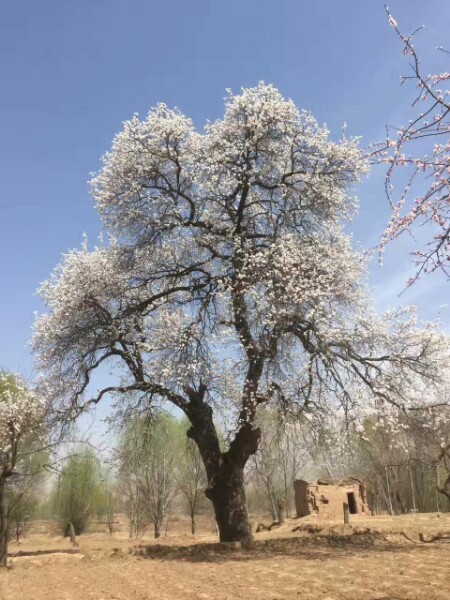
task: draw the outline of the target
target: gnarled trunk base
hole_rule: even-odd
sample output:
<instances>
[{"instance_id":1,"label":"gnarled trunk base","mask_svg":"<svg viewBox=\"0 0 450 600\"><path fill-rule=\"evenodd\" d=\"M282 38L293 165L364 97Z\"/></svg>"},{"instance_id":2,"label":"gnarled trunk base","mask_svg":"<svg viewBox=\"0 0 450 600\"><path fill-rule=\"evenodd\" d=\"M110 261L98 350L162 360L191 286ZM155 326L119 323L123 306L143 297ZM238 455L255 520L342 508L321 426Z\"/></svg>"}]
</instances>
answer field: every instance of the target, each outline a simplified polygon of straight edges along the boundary
<instances>
[{"instance_id":1,"label":"gnarled trunk base","mask_svg":"<svg viewBox=\"0 0 450 600\"><path fill-rule=\"evenodd\" d=\"M205 492L206 496L210 499L213 504L221 542L240 542L244 544L250 544L252 540L252 533L248 518L245 495L243 469L235 466L227 469L223 468L219 469L215 476L213 481Z\"/></svg>"},{"instance_id":2,"label":"gnarled trunk base","mask_svg":"<svg viewBox=\"0 0 450 600\"><path fill-rule=\"evenodd\" d=\"M220 542L240 542L245 545L250 545L252 541L252 534L247 512L244 483L244 468L248 458L257 451L260 434L260 430L245 419L245 413L241 418L242 422L239 429L226 452L221 452L219 440L213 419L212 408L203 402L203 397L207 388L203 388L197 391L190 389L190 398L191 404L186 413L192 425L187 432L188 437L195 441L199 449L205 468L208 480L208 486L205 492L206 497L212 502L219 531Z\"/></svg>"}]
</instances>

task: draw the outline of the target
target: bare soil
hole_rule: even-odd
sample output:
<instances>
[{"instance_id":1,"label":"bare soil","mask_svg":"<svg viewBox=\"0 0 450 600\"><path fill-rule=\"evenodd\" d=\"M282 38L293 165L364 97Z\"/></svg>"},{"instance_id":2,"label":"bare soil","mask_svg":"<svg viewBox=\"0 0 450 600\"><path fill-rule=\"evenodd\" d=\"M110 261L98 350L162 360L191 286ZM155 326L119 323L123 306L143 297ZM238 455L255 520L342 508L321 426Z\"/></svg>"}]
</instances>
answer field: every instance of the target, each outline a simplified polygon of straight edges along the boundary
<instances>
[{"instance_id":1,"label":"bare soil","mask_svg":"<svg viewBox=\"0 0 450 600\"><path fill-rule=\"evenodd\" d=\"M118 531L110 536L98 525L93 532L78 537L79 547L74 549L67 538L63 539L51 525L43 523L38 525L20 545L10 544L10 569L0 573L0 600L201 600L264 600L448 600L450 596L450 514L418 514L396 517L354 517L350 526L309 518L287 520L282 527L255 535L255 543L251 549L243 549L233 544L218 544L212 521L206 518L200 520L200 534L190 536L188 519L180 518L170 524L167 536L153 541L149 534L139 541L127 539L126 522L121 520ZM443 539L429 542L437 534L445 534Z\"/></svg>"}]
</instances>

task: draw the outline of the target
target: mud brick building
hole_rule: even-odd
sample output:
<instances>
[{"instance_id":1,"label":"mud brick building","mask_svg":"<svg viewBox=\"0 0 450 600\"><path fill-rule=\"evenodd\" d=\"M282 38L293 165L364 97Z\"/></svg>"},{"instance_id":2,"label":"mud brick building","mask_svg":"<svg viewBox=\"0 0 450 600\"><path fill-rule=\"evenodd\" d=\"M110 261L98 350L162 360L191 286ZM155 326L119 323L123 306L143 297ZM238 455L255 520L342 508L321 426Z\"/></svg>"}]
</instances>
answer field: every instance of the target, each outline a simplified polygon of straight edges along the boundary
<instances>
[{"instance_id":1,"label":"mud brick building","mask_svg":"<svg viewBox=\"0 0 450 600\"><path fill-rule=\"evenodd\" d=\"M341 519L343 514L343 504L348 503L350 514L370 514L367 503L365 486L361 481L351 478L343 480L319 479L316 483L312 483L302 480L296 480L294 483L295 501L297 517L303 517L309 515L315 515L322 518L329 519Z\"/></svg>"}]
</instances>

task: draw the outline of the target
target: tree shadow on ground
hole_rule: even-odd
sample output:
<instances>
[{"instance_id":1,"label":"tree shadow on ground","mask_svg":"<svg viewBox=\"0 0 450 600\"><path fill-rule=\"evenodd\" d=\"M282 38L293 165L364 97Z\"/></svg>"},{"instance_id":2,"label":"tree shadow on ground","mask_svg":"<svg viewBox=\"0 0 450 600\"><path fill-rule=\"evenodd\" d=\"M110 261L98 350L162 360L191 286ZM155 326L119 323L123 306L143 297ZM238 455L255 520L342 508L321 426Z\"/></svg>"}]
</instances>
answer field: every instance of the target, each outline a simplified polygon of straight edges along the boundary
<instances>
[{"instance_id":1,"label":"tree shadow on ground","mask_svg":"<svg viewBox=\"0 0 450 600\"><path fill-rule=\"evenodd\" d=\"M53 554L79 554L80 550L72 548L73 549L57 549L47 550L25 551L20 550L14 553L8 553L8 558L13 558L29 556L37 556Z\"/></svg>"},{"instance_id":2,"label":"tree shadow on ground","mask_svg":"<svg viewBox=\"0 0 450 600\"><path fill-rule=\"evenodd\" d=\"M353 535L351 536L326 536L292 537L263 540L256 540L250 549L244 549L234 544L208 543L201 543L183 546L173 546L158 544L136 546L129 551L137 557L158 560L167 560L197 562L207 562L246 561L279 557L293 557L317 561L325 561L333 558L337 555L352 555L364 552L403 552L410 551L411 547L424 548L421 544L417 545L413 543L390 543L383 535Z\"/></svg>"}]
</instances>

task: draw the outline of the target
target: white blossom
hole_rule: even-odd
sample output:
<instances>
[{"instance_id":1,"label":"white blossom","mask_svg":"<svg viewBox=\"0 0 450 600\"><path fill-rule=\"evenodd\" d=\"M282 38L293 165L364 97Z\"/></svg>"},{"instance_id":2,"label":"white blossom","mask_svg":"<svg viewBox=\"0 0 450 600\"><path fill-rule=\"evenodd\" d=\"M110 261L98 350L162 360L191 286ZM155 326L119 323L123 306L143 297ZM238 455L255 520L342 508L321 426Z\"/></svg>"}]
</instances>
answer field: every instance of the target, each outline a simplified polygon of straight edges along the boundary
<instances>
[{"instance_id":1,"label":"white blossom","mask_svg":"<svg viewBox=\"0 0 450 600\"><path fill-rule=\"evenodd\" d=\"M14 470L19 454L19 446L21 438L37 429L44 413L45 407L45 402L36 392L28 387L19 376L0 372L0 467L2 476L9 476Z\"/></svg>"},{"instance_id":2,"label":"white blossom","mask_svg":"<svg viewBox=\"0 0 450 600\"><path fill-rule=\"evenodd\" d=\"M435 325L420 326L413 310L377 315L372 307L365 280L365 259L344 229L355 210L354 186L368 169L355 139L330 140L328 130L269 85L262 84L226 98L224 117L197 133L190 119L160 104L142 121L135 115L117 136L100 172L92 179L92 193L107 234L103 244L91 251L87 245L69 252L40 291L48 310L37 318L33 343L41 370L45 373L49 388L65 409L76 412L110 393L121 393L117 408L122 413L131 393L138 394L138 402L170 401L191 416L205 403L232 428L238 445L243 430L257 432L256 414L259 404L275 404L286 412L308 414L315 408L319 414L339 407L348 415L358 407L412 407L418 400L418 392L441 376L441 367L448 364L448 342ZM91 376L105 363L121 375L120 383L92 391ZM249 444L241 451L252 453L255 447Z\"/></svg>"}]
</instances>

